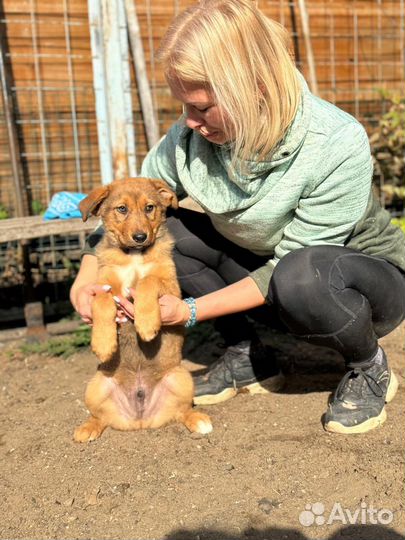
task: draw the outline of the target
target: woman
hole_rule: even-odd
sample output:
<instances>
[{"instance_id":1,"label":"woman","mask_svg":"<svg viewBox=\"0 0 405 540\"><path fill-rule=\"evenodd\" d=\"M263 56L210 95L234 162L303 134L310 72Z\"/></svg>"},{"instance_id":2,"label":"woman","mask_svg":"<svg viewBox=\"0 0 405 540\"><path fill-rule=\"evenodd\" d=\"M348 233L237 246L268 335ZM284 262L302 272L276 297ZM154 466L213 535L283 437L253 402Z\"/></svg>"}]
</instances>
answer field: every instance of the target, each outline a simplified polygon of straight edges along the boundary
<instances>
[{"instance_id":1,"label":"woman","mask_svg":"<svg viewBox=\"0 0 405 540\"><path fill-rule=\"evenodd\" d=\"M195 378L196 403L216 403L234 395L237 388L248 387L254 391L259 383L272 389L280 382L278 369L246 320L246 313L264 316L285 331L313 343L324 345L342 353L348 369L332 398L324 419L325 429L349 434L368 431L385 421L385 405L396 393L397 381L377 340L397 327L405 315L405 240L400 230L391 226L389 214L373 200L371 187L372 163L367 136L362 126L351 115L312 95L292 61L284 28L264 16L250 0L206 0L190 8L174 20L161 44L160 56L171 93L184 105L184 116L148 154L142 166L142 176L163 178L181 199L188 195L204 208L204 214L181 209L167 220L175 241L175 260L182 291L191 297L183 301L166 295L160 299L162 323L191 325L214 317L227 346L225 353L206 375ZM97 263L88 246L70 298L85 321L91 322L91 300L99 288L93 284ZM133 313L132 302L121 298L121 309L130 317ZM90 246L97 242L97 233L88 241Z\"/></svg>"}]
</instances>

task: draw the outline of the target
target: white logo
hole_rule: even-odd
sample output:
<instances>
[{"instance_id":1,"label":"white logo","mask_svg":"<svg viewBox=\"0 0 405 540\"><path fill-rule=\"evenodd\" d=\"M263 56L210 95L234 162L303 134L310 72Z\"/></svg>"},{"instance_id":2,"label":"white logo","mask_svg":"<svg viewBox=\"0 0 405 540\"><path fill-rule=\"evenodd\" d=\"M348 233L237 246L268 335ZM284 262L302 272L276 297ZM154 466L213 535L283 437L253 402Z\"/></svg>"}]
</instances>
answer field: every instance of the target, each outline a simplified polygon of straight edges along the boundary
<instances>
[{"instance_id":1,"label":"white logo","mask_svg":"<svg viewBox=\"0 0 405 540\"><path fill-rule=\"evenodd\" d=\"M352 511L346 508L342 508L341 503L334 503L333 507L328 516L325 516L325 508L324 504L320 502L305 505L305 510L300 513L299 518L301 525L308 527L314 525L329 525L335 522L339 522L344 525L360 523L361 524L376 524L389 525L393 520L393 512L387 509L377 509L372 506L367 506L366 502L361 503L360 507Z\"/></svg>"}]
</instances>

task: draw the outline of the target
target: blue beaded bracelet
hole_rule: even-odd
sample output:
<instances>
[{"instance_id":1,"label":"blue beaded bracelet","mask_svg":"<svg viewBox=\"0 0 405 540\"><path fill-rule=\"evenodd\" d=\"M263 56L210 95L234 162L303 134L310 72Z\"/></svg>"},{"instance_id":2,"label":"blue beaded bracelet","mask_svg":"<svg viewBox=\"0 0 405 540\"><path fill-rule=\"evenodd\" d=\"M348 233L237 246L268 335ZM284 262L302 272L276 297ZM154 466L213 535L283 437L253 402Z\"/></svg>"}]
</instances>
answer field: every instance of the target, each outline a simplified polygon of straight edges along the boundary
<instances>
[{"instance_id":1,"label":"blue beaded bracelet","mask_svg":"<svg viewBox=\"0 0 405 540\"><path fill-rule=\"evenodd\" d=\"M194 326L197 322L197 313L196 302L195 298L191 297L184 299L184 302L189 306L190 310L190 316L186 323L185 322L185 327L190 327Z\"/></svg>"}]
</instances>

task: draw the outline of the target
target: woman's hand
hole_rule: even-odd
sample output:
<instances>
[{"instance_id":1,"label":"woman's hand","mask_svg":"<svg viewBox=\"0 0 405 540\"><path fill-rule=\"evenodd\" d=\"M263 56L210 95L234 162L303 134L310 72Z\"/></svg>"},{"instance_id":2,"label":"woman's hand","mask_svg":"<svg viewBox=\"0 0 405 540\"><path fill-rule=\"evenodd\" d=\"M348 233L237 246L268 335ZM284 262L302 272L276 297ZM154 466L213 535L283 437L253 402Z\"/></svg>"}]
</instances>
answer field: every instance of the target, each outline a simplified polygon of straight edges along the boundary
<instances>
[{"instance_id":1,"label":"woman's hand","mask_svg":"<svg viewBox=\"0 0 405 540\"><path fill-rule=\"evenodd\" d=\"M162 325L184 325L188 320L190 316L190 310L188 306L185 302L173 295L164 295L159 298ZM137 300L133 298L135 293L134 289L129 289L128 298L113 296L118 306L129 319L134 319L134 303ZM129 298L134 299L133 303Z\"/></svg>"},{"instance_id":2,"label":"woman's hand","mask_svg":"<svg viewBox=\"0 0 405 540\"><path fill-rule=\"evenodd\" d=\"M80 315L83 321L87 324L92 324L92 311L91 306L94 298L96 294L103 293L107 292L111 290L111 286L107 285L102 285L93 283L89 283L78 288L72 291L71 297L71 301L75 309Z\"/></svg>"}]
</instances>

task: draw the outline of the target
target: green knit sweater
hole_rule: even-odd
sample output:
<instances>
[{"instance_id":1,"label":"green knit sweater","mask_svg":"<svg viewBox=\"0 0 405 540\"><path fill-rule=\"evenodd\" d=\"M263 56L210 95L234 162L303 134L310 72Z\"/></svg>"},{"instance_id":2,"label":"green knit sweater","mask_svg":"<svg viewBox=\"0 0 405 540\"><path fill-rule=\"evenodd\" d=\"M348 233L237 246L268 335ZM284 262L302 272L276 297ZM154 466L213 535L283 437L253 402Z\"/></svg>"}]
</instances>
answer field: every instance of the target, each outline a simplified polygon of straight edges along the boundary
<instances>
[{"instance_id":1,"label":"green knit sweater","mask_svg":"<svg viewBox=\"0 0 405 540\"><path fill-rule=\"evenodd\" d=\"M399 229L391 225L389 213L381 208L373 198L371 189L372 165L368 137L363 127L350 115L311 94L302 78L302 102L295 119L282 143L267 162L249 163L249 174L229 173L231 160L228 147L215 145L180 123L173 126L165 137L149 152L142 166L142 176L160 178L166 181L180 198L188 195L203 207L218 232L231 241L262 256L268 256L268 263L251 274L263 294L267 295L270 278L277 262L290 251L304 247L325 244L342 245L388 260L405 271L405 237Z\"/></svg>"},{"instance_id":2,"label":"green knit sweater","mask_svg":"<svg viewBox=\"0 0 405 540\"><path fill-rule=\"evenodd\" d=\"M323 244L343 245L387 260L405 271L405 237L399 229L391 225L389 213L381 208L373 198L371 190L372 162L367 134L364 129L353 117L310 93L302 77L302 101L296 117L284 139L268 161L248 163L248 174L239 174L231 170L231 155L228 147L212 144L182 123L176 123L148 154L143 163L141 176L164 179L181 199L188 195L203 207L218 232L234 243L268 259L268 263L250 274L266 297L271 276L277 262L288 253L299 248Z\"/></svg>"}]
</instances>

